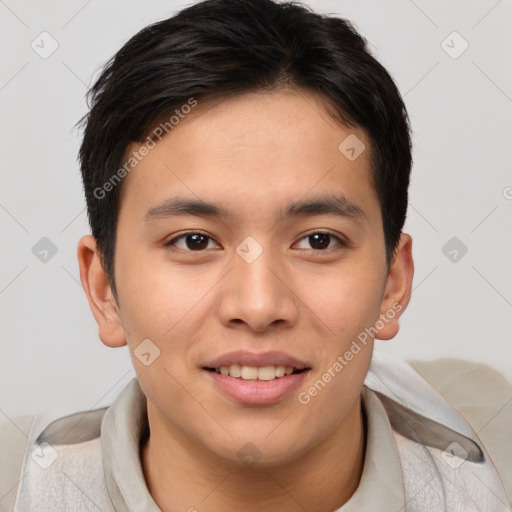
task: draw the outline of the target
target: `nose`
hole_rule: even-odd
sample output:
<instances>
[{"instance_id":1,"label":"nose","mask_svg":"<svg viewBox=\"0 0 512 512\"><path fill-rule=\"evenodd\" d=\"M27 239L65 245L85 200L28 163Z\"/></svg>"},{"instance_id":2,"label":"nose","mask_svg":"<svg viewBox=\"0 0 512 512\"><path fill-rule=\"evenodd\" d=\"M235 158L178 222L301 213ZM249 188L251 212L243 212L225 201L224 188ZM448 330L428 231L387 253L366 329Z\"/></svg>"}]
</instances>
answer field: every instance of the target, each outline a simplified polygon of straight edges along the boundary
<instances>
[{"instance_id":1,"label":"nose","mask_svg":"<svg viewBox=\"0 0 512 512\"><path fill-rule=\"evenodd\" d=\"M221 321L225 326L242 328L242 326L255 332L263 332L270 329L289 327L297 322L298 314L298 299L294 294L290 276L285 272L284 267L277 256L273 255L270 250L264 250L253 262L248 262L237 253L234 257L232 269L222 282L221 297L218 311Z\"/></svg>"}]
</instances>

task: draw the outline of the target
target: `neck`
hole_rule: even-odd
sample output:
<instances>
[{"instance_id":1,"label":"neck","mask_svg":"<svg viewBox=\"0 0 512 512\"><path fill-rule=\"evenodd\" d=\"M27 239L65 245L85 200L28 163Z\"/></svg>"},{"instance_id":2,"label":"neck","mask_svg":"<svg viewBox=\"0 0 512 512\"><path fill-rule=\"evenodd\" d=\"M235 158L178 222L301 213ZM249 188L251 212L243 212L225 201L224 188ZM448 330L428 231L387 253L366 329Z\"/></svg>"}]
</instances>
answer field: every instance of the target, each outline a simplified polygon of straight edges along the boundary
<instances>
[{"instance_id":1,"label":"neck","mask_svg":"<svg viewBox=\"0 0 512 512\"><path fill-rule=\"evenodd\" d=\"M363 469L365 445L365 434L360 399L358 399L343 421L317 445L301 456L280 465L262 466L257 463L248 467L240 462L212 456L211 452L198 448L192 452L188 446L152 420L151 408L148 402L148 418L152 433L141 446L141 458L143 471L149 491L162 512L188 511L192 512L206 509L210 512L217 512L241 508L273 509L285 512L294 512L298 510L314 510L318 512L332 512L347 502L357 488Z\"/></svg>"}]
</instances>

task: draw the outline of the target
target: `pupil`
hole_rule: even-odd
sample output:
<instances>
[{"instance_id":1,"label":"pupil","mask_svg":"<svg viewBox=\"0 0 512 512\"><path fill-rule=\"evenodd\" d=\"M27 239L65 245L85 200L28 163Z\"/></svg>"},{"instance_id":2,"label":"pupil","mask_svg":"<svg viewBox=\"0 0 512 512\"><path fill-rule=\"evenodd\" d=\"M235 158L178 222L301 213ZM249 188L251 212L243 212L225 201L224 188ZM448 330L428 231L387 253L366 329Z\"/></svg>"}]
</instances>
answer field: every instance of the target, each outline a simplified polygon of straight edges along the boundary
<instances>
[{"instance_id":1,"label":"pupil","mask_svg":"<svg viewBox=\"0 0 512 512\"><path fill-rule=\"evenodd\" d=\"M187 235L186 240L187 247L190 249L201 249L205 248L208 244L208 241L206 236L199 234L195 234L193 235ZM192 243L188 243L191 241L192 239Z\"/></svg>"},{"instance_id":2,"label":"pupil","mask_svg":"<svg viewBox=\"0 0 512 512\"><path fill-rule=\"evenodd\" d=\"M311 246L314 248L320 249L324 249L328 247L329 245L330 239L330 235L328 234L318 233L309 236ZM314 247L316 243L317 247Z\"/></svg>"}]
</instances>

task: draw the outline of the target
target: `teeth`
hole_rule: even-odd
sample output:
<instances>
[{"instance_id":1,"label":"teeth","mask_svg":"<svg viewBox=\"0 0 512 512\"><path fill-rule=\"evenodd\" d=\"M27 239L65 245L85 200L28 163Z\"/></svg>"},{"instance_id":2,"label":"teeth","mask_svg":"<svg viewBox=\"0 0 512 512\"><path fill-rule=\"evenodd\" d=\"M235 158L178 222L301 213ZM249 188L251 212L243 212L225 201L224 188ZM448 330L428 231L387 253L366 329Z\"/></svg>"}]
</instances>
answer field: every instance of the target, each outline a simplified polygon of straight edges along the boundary
<instances>
[{"instance_id":1,"label":"teeth","mask_svg":"<svg viewBox=\"0 0 512 512\"><path fill-rule=\"evenodd\" d=\"M258 368L255 367L243 366L241 368L241 375L242 379L246 380L257 379L258 377ZM231 373L231 369L230 367L230 371Z\"/></svg>"},{"instance_id":2,"label":"teeth","mask_svg":"<svg viewBox=\"0 0 512 512\"><path fill-rule=\"evenodd\" d=\"M224 375L236 378L241 378L245 380L271 380L285 376L293 373L293 367L286 367L281 365L275 366L272 365L261 367L246 366L242 365L235 364L228 366L221 366L220 369L216 369L216 372Z\"/></svg>"},{"instance_id":3,"label":"teeth","mask_svg":"<svg viewBox=\"0 0 512 512\"><path fill-rule=\"evenodd\" d=\"M241 377L241 369L240 365L234 364L229 367L229 374L230 376L238 378Z\"/></svg>"},{"instance_id":4,"label":"teeth","mask_svg":"<svg viewBox=\"0 0 512 512\"><path fill-rule=\"evenodd\" d=\"M282 377L285 375L286 371L285 367L283 366L277 366L275 369L275 376L278 377Z\"/></svg>"},{"instance_id":5,"label":"teeth","mask_svg":"<svg viewBox=\"0 0 512 512\"><path fill-rule=\"evenodd\" d=\"M257 370L257 378L260 380L272 380L276 378L276 368L273 366L266 366L264 367L259 367Z\"/></svg>"}]
</instances>

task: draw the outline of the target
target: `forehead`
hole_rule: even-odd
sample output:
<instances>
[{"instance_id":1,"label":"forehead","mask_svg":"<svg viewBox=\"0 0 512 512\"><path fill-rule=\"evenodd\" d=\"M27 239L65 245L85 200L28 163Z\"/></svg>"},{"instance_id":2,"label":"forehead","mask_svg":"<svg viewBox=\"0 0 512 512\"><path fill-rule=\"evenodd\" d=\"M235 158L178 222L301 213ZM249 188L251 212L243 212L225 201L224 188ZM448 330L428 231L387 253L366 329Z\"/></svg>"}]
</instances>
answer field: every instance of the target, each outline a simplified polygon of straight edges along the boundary
<instances>
[{"instance_id":1,"label":"forehead","mask_svg":"<svg viewBox=\"0 0 512 512\"><path fill-rule=\"evenodd\" d=\"M268 93L248 93L196 106L185 115L175 116L173 126L139 162L125 179L121 209L135 201L146 221L148 211L156 209L173 196L224 205L223 212L233 216L245 210L249 215L249 203L270 207L273 216L279 208L281 215L293 201L328 195L338 198L342 195L346 203L362 210L361 218L371 219L378 202L372 183L369 159L369 144L365 134L361 130L341 125L328 114L324 100L311 92L297 89L287 89ZM133 143L125 152L126 159L143 145ZM346 153L347 139L360 155L353 159L353 153Z\"/></svg>"}]
</instances>

